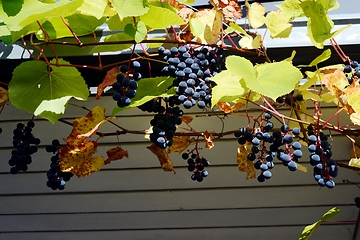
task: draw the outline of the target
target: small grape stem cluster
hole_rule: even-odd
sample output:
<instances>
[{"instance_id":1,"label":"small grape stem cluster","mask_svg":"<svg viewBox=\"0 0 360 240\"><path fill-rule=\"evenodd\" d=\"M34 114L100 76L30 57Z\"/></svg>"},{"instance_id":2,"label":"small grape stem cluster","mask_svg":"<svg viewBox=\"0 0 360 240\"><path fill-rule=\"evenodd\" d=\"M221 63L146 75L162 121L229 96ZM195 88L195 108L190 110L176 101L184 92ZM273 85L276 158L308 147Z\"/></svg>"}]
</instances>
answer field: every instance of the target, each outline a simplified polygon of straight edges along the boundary
<instances>
[{"instance_id":1,"label":"small grape stem cluster","mask_svg":"<svg viewBox=\"0 0 360 240\"><path fill-rule=\"evenodd\" d=\"M40 139L33 136L32 131L35 125L34 121L28 121L26 126L22 123L18 123L16 129L13 130L13 145L16 149L12 150L10 159L8 162L9 166L11 166L10 171L13 175L23 170L23 172L28 170L28 165L32 163L32 159L31 154L38 152L38 147L36 146L40 144Z\"/></svg>"},{"instance_id":2,"label":"small grape stem cluster","mask_svg":"<svg viewBox=\"0 0 360 240\"><path fill-rule=\"evenodd\" d=\"M313 171L314 178L321 187L325 186L330 189L335 187L335 183L333 180L338 174L338 167L335 160L331 160L332 153L331 146L328 141L328 137L322 132L318 131L314 131L313 127L309 125L308 130L308 149L310 153L309 155L310 159L310 165L314 166Z\"/></svg>"},{"instance_id":3,"label":"small grape stem cluster","mask_svg":"<svg viewBox=\"0 0 360 240\"><path fill-rule=\"evenodd\" d=\"M196 148L191 151L185 152L182 154L182 158L186 161L187 161L188 167L188 171L192 173L191 178L193 181L202 182L204 178L208 176L208 171L204 168L209 166L210 162L205 158L204 157L200 157L200 153L193 153L194 150L198 150Z\"/></svg>"},{"instance_id":4,"label":"small grape stem cluster","mask_svg":"<svg viewBox=\"0 0 360 240\"><path fill-rule=\"evenodd\" d=\"M265 113L261 121L264 124L250 132L245 128L241 128L233 134L237 138L240 145L251 144L251 151L247 156L247 160L254 161L254 168L261 171L257 178L258 182L263 182L273 176L270 170L274 168L273 161L276 155L278 159L282 161L283 165L288 167L290 171L297 171L297 165L296 163L302 155L300 142L293 142L293 135L298 136L300 133L300 129L294 128L291 132L287 125L283 124L279 130L274 130L271 135L270 131L274 128L274 124L270 120L273 116L269 113Z\"/></svg>"},{"instance_id":5,"label":"small grape stem cluster","mask_svg":"<svg viewBox=\"0 0 360 240\"><path fill-rule=\"evenodd\" d=\"M304 100L303 95L301 93L293 91L288 94L281 96L276 99L276 102L279 104L284 104L284 103L289 106L292 107L296 108L297 103L298 103Z\"/></svg>"},{"instance_id":6,"label":"small grape stem cluster","mask_svg":"<svg viewBox=\"0 0 360 240\"><path fill-rule=\"evenodd\" d=\"M360 66L358 62L356 61L351 61L350 64L345 66L343 70L347 78L349 85L354 84L352 83L360 84L360 79L359 81L360 75Z\"/></svg>"},{"instance_id":7,"label":"small grape stem cluster","mask_svg":"<svg viewBox=\"0 0 360 240\"><path fill-rule=\"evenodd\" d=\"M113 100L117 102L117 106L120 107L124 107L130 105L132 97L133 99L136 95L136 90L138 87L137 81L139 81L142 77L140 73L138 72L141 66L139 62L137 61L133 61L130 65L130 69L125 65L121 65L120 68L120 73L116 76L116 80L117 80L112 86L115 91L113 94Z\"/></svg>"},{"instance_id":8,"label":"small grape stem cluster","mask_svg":"<svg viewBox=\"0 0 360 240\"><path fill-rule=\"evenodd\" d=\"M158 113L154 115L154 118L150 122L151 126L153 127L150 136L150 140L163 150L173 144L173 137L177 128L176 125L180 125L182 122L181 116L183 116L183 111L178 108L180 107L167 107L164 111L164 108L160 107Z\"/></svg>"},{"instance_id":9,"label":"small grape stem cluster","mask_svg":"<svg viewBox=\"0 0 360 240\"><path fill-rule=\"evenodd\" d=\"M209 79L219 73L225 60L223 56L223 49L220 48L216 49L212 49L205 47L201 48L201 50L195 50L187 45L177 47L173 47L170 49L166 49L161 46L158 50L159 53L168 64L161 71L163 75L169 75L175 78L173 85L177 87L176 92L177 96L171 97L168 99L171 106L182 104L187 110L196 105L201 109L205 108L207 106L211 106L211 89L217 84Z\"/></svg>"},{"instance_id":10,"label":"small grape stem cluster","mask_svg":"<svg viewBox=\"0 0 360 240\"><path fill-rule=\"evenodd\" d=\"M70 180L74 175L73 173L69 172L64 172L60 170L60 156L59 154L60 144L59 140L55 139L52 141L52 145L48 145L46 148L46 151L55 154L51 157L51 161L50 168L46 174L48 179L46 183L47 186L53 190L64 190L66 182Z\"/></svg>"}]
</instances>

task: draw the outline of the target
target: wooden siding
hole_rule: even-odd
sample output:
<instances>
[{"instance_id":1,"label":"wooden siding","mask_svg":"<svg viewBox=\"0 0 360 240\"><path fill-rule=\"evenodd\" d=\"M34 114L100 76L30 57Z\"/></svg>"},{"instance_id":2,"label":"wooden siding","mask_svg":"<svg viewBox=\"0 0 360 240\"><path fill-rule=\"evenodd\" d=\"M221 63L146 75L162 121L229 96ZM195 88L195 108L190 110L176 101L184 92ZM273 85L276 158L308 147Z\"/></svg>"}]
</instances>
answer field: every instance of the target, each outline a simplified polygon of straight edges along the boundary
<instances>
[{"instance_id":1,"label":"wooden siding","mask_svg":"<svg viewBox=\"0 0 360 240\"><path fill-rule=\"evenodd\" d=\"M352 239L355 223L347 220L357 220L358 209L354 206L354 198L360 195L355 185L342 183L343 178L359 184L359 176L352 171L341 168L335 181L337 185L334 189L319 188L312 176L312 169L305 156L300 162L309 169L308 173L288 171L279 161L275 160L276 166L272 171L273 178L263 183L259 183L255 180L245 180L245 174L238 171L235 156L238 143L231 135L215 142L213 150L203 149L200 153L210 160L209 175L202 183L193 182L184 162L177 153L169 154L175 166L176 174L165 172L160 168L158 160L146 147L151 144L141 135L132 135L120 136L120 142L123 148L129 151L129 159L113 162L102 170L86 178L72 178L63 191L53 191L46 187L46 172L49 166L51 154L45 152L44 148L52 139L65 137L71 132L71 126L61 123L52 124L41 119L35 118L34 135L42 140L39 152L33 155L33 162L29 167L29 171L15 175L10 174L7 162L10 155L12 131L18 121L25 122L31 118L30 114L7 105L0 116L0 125L3 129L0 140L0 239L55 239L226 239L296 239L305 225L310 224L317 220L331 207L338 206L343 211L334 220L323 225L316 232L311 239ZM129 129L148 129L151 115L135 109L119 113L116 122ZM217 131L221 131L221 122L215 117L205 116L206 112L189 111L195 118L192 125L199 131L207 129ZM334 159L347 161L351 145L348 140L334 133L332 137L333 145ZM225 120L225 131L245 126L246 120L235 116L227 116ZM99 155L103 155L108 148L117 145L116 137L107 137L99 140ZM84 105L90 109L97 105L108 106L109 114L114 104L110 97L105 97L97 102L92 98ZM71 105L63 117L70 121L77 117L85 115L87 111ZM115 131L114 126L106 124L99 130L103 132ZM324 115L329 115L336 109L324 107ZM341 118L346 121L348 117L342 114ZM82 106L81 102L71 101Z\"/></svg>"}]
</instances>

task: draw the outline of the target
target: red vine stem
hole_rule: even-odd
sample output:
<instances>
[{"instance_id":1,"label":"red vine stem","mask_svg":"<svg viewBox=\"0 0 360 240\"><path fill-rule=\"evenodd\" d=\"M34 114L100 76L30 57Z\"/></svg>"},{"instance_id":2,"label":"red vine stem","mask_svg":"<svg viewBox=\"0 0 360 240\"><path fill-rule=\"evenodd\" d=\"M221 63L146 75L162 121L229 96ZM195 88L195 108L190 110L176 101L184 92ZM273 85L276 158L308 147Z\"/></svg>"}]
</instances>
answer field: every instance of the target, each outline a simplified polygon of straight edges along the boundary
<instances>
[{"instance_id":1,"label":"red vine stem","mask_svg":"<svg viewBox=\"0 0 360 240\"><path fill-rule=\"evenodd\" d=\"M69 30L75 39L78 43L78 46L82 46L83 44L79 38L77 36L71 27L66 21L62 15L61 18L61 19L64 24Z\"/></svg>"}]
</instances>

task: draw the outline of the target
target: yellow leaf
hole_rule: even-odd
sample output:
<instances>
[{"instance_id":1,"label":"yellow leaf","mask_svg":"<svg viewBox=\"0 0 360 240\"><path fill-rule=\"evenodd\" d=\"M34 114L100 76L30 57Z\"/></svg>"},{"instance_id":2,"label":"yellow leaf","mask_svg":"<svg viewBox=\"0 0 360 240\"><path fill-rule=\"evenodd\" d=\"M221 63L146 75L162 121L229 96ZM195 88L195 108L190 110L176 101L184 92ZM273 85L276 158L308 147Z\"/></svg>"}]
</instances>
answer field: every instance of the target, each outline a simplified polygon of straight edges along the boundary
<instances>
[{"instance_id":1,"label":"yellow leaf","mask_svg":"<svg viewBox=\"0 0 360 240\"><path fill-rule=\"evenodd\" d=\"M307 168L304 166L298 163L296 163L297 165L297 170L299 170L299 171L307 173Z\"/></svg>"},{"instance_id":2,"label":"yellow leaf","mask_svg":"<svg viewBox=\"0 0 360 240\"><path fill-rule=\"evenodd\" d=\"M116 160L120 160L124 157L128 158L128 151L127 151L123 149L119 146L115 147L110 149L106 152L108 157L105 161L105 165L106 164L112 163L111 162Z\"/></svg>"},{"instance_id":3,"label":"yellow leaf","mask_svg":"<svg viewBox=\"0 0 360 240\"><path fill-rule=\"evenodd\" d=\"M253 161L249 161L247 158L248 155L251 151L251 144L246 144L244 145L239 145L238 149L237 150L237 154L236 158L238 165L239 171L247 173L246 180L253 178L256 178L256 173Z\"/></svg>"},{"instance_id":4,"label":"yellow leaf","mask_svg":"<svg viewBox=\"0 0 360 240\"><path fill-rule=\"evenodd\" d=\"M4 106L8 100L8 91L5 89L1 87L0 88L0 107Z\"/></svg>"},{"instance_id":5,"label":"yellow leaf","mask_svg":"<svg viewBox=\"0 0 360 240\"><path fill-rule=\"evenodd\" d=\"M273 38L288 38L291 32L293 24L288 23L292 20L288 15L284 14L281 10L276 10L269 13L268 13L264 21L267 27L271 33L270 37Z\"/></svg>"},{"instance_id":6,"label":"yellow leaf","mask_svg":"<svg viewBox=\"0 0 360 240\"><path fill-rule=\"evenodd\" d=\"M360 171L360 159L358 158L352 158L349 162L349 166L359 168Z\"/></svg>"},{"instance_id":7,"label":"yellow leaf","mask_svg":"<svg viewBox=\"0 0 360 240\"><path fill-rule=\"evenodd\" d=\"M349 85L348 81L344 73L344 72L339 69L330 69L321 71L324 75L324 76L321 81L325 85L332 95L336 96L338 90L342 91L343 90Z\"/></svg>"},{"instance_id":8,"label":"yellow leaf","mask_svg":"<svg viewBox=\"0 0 360 240\"><path fill-rule=\"evenodd\" d=\"M168 153L177 152L180 154L192 143L195 141L195 138L190 138L190 136L174 136L173 139L173 143L168 149Z\"/></svg>"},{"instance_id":9,"label":"yellow leaf","mask_svg":"<svg viewBox=\"0 0 360 240\"><path fill-rule=\"evenodd\" d=\"M247 0L245 2L245 3L247 10L247 17L249 21L251 26L256 29L257 28L261 27L264 24L265 20L264 13L265 15L266 10L264 6L262 4L255 2L250 5Z\"/></svg>"},{"instance_id":10,"label":"yellow leaf","mask_svg":"<svg viewBox=\"0 0 360 240\"><path fill-rule=\"evenodd\" d=\"M167 153L165 149L162 149L153 143L153 144L147 147L148 149L156 155L159 161L161 166L164 171L173 171L175 175L176 174L175 170L174 170L172 162Z\"/></svg>"},{"instance_id":11,"label":"yellow leaf","mask_svg":"<svg viewBox=\"0 0 360 240\"><path fill-rule=\"evenodd\" d=\"M61 147L60 152L60 169L65 172L71 172L78 177L84 177L89 175L95 172L100 170L104 165L104 158L101 156L92 157L97 151L97 142L93 141L85 142L76 145L66 145L65 147Z\"/></svg>"},{"instance_id":12,"label":"yellow leaf","mask_svg":"<svg viewBox=\"0 0 360 240\"><path fill-rule=\"evenodd\" d=\"M215 44L217 41L222 29L222 16L220 12L216 11L213 9L206 9L204 10L198 11L195 15L194 19L195 18L201 22L205 27L203 32L198 36L197 36L200 42L204 44Z\"/></svg>"}]
</instances>

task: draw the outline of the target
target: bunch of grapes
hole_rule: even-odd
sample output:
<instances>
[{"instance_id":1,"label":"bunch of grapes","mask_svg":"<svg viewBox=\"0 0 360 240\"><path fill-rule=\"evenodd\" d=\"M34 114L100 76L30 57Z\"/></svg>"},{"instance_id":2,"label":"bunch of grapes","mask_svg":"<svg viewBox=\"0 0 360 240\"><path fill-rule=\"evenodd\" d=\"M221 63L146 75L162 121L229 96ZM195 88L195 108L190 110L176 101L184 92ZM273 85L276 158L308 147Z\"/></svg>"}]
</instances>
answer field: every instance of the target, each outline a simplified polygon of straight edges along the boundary
<instances>
[{"instance_id":1,"label":"bunch of grapes","mask_svg":"<svg viewBox=\"0 0 360 240\"><path fill-rule=\"evenodd\" d=\"M182 119L178 117L183 116L183 111L178 108L180 107L169 107L163 112L158 112L150 122L151 126L153 126L153 131L150 135L150 140L162 149L172 145L172 140L176 130L176 125L180 125L182 123Z\"/></svg>"},{"instance_id":2,"label":"bunch of grapes","mask_svg":"<svg viewBox=\"0 0 360 240\"><path fill-rule=\"evenodd\" d=\"M223 56L223 49L211 49L205 47L198 51L193 49L186 45L185 46L175 47L168 49L162 47L158 48L159 54L163 55L164 59L169 64L163 68L161 72L165 75L169 75L175 78L173 85L177 87L176 92L176 96L168 98L171 106L182 104L186 109L188 109L196 105L201 109L205 108L207 106L211 105L211 89L216 85L210 78L218 73L221 69L225 60Z\"/></svg>"},{"instance_id":3,"label":"bunch of grapes","mask_svg":"<svg viewBox=\"0 0 360 240\"><path fill-rule=\"evenodd\" d=\"M326 135L322 131L317 134L314 132L311 126L308 126L308 133L309 134L308 141L308 149L310 153L309 158L310 156L310 164L314 167L313 171L314 177L318 184L322 187L335 188L335 183L332 179L338 175L338 167L335 161L330 159L332 155L331 146L329 143Z\"/></svg>"},{"instance_id":4,"label":"bunch of grapes","mask_svg":"<svg viewBox=\"0 0 360 240\"><path fill-rule=\"evenodd\" d=\"M346 75L347 79L349 83L350 84L351 84L355 81L359 81L360 84L360 82L359 77L360 79L360 67L357 61L351 61L350 64L345 66L343 70L343 71Z\"/></svg>"},{"instance_id":5,"label":"bunch of grapes","mask_svg":"<svg viewBox=\"0 0 360 240\"><path fill-rule=\"evenodd\" d=\"M208 176L208 171L205 170L205 167L208 167L210 164L210 162L206 159L198 154L192 153L190 156L190 154L186 152L182 154L182 158L187 161L188 165L188 169L191 173L192 172L191 178L193 181L202 182L204 178Z\"/></svg>"},{"instance_id":6,"label":"bunch of grapes","mask_svg":"<svg viewBox=\"0 0 360 240\"><path fill-rule=\"evenodd\" d=\"M303 95L300 93L295 93L294 89L293 91L288 94L287 94L283 96L278 97L276 100L277 103L282 104L284 103L289 106L296 107L296 103L304 100Z\"/></svg>"},{"instance_id":7,"label":"bunch of grapes","mask_svg":"<svg viewBox=\"0 0 360 240\"><path fill-rule=\"evenodd\" d=\"M120 68L120 73L116 77L117 80L112 86L115 91L112 96L115 101L116 101L118 106L120 107L124 107L130 105L132 97L133 99L136 95L136 90L138 87L137 80L138 82L141 78L141 74L137 71L139 70L141 66L139 62L137 61L133 61L130 65L130 69L125 65L121 65Z\"/></svg>"},{"instance_id":8,"label":"bunch of grapes","mask_svg":"<svg viewBox=\"0 0 360 240\"><path fill-rule=\"evenodd\" d=\"M60 144L59 140L55 139L52 141L52 145L49 145L46 147L46 151L55 154L51 157L51 161L50 168L47 172L47 180L48 178L46 185L53 190L64 190L65 188L65 183L70 180L73 176L74 174L70 172L62 172L60 169L60 163L59 165L60 158L59 154Z\"/></svg>"},{"instance_id":9,"label":"bunch of grapes","mask_svg":"<svg viewBox=\"0 0 360 240\"><path fill-rule=\"evenodd\" d=\"M35 125L34 121L28 121L26 126L22 123L18 123L16 129L13 130L13 145L16 149L12 150L10 159L7 163L11 166L10 173L15 174L21 171L28 171L28 166L32 161L32 154L38 151L37 145L41 144L40 143L40 139L33 136L32 131Z\"/></svg>"},{"instance_id":10,"label":"bunch of grapes","mask_svg":"<svg viewBox=\"0 0 360 240\"><path fill-rule=\"evenodd\" d=\"M273 159L274 161L275 156L282 161L283 165L288 167L290 171L297 171L297 166L296 162L302 157L301 145L298 141L294 141L294 138L300 134L300 128L295 128L291 131L288 125L283 124L279 130L274 130L271 135L270 131L273 129L274 125L270 120L272 115L268 113L265 113L262 121L267 123L266 124L253 132L249 132L246 128L242 128L238 131L234 133L234 136L238 138L238 143L242 145L247 143L252 145L251 147L251 151L246 158L251 161L255 161L254 164L255 169L261 170L261 172L256 179L260 182L264 182L266 179L270 179L272 176L271 170L274 166Z\"/></svg>"},{"instance_id":11,"label":"bunch of grapes","mask_svg":"<svg viewBox=\"0 0 360 240\"><path fill-rule=\"evenodd\" d=\"M161 105L161 102L159 98L155 98L155 99L150 100L139 106L138 107L141 111L152 113L152 112L157 113L163 113L165 111L165 107Z\"/></svg>"}]
</instances>

